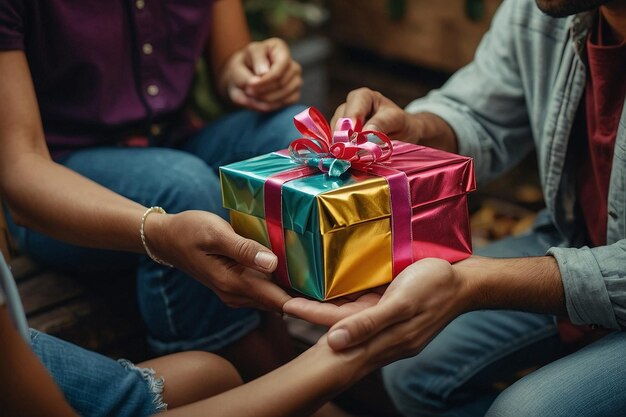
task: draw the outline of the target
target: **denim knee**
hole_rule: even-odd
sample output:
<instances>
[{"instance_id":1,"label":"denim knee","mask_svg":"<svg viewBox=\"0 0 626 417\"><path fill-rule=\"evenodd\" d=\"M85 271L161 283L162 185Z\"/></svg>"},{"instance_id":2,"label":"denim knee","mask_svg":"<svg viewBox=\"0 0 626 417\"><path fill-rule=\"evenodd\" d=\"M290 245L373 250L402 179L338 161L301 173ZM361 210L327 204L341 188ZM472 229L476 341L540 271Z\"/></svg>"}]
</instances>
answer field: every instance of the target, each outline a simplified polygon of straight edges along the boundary
<instances>
[{"instance_id":1,"label":"denim knee","mask_svg":"<svg viewBox=\"0 0 626 417\"><path fill-rule=\"evenodd\" d=\"M152 370L139 368L124 360L117 361L48 335L31 329L30 333L32 350L46 368L63 393L67 401L80 415L96 417L136 417L151 416L167 407L163 400L162 394L164 382L162 378L157 378Z\"/></svg>"},{"instance_id":2,"label":"denim knee","mask_svg":"<svg viewBox=\"0 0 626 417\"><path fill-rule=\"evenodd\" d=\"M219 177L203 160L189 153L175 150L163 150L160 163L155 163L155 167L161 167L161 171L156 173L159 187L152 199L152 205L162 205L169 213L175 213L187 210L203 210L212 212L226 218L226 211L222 206L221 191Z\"/></svg>"},{"instance_id":3,"label":"denim knee","mask_svg":"<svg viewBox=\"0 0 626 417\"><path fill-rule=\"evenodd\" d=\"M557 405L565 398L556 398L552 390L547 387L525 381L521 379L501 393L496 399L487 412L486 416L493 417L532 417L536 416L569 417L578 413L570 414L573 410L565 410Z\"/></svg>"},{"instance_id":4,"label":"denim knee","mask_svg":"<svg viewBox=\"0 0 626 417\"><path fill-rule=\"evenodd\" d=\"M398 411L406 416L434 416L443 415L448 408L445 397L438 392L441 390L433 390L433 383L435 377L428 374L428 366L421 366L419 372L416 368L415 358L411 358L412 364L406 367L402 360L391 364L383 368L382 372L384 384L386 390Z\"/></svg>"}]
</instances>

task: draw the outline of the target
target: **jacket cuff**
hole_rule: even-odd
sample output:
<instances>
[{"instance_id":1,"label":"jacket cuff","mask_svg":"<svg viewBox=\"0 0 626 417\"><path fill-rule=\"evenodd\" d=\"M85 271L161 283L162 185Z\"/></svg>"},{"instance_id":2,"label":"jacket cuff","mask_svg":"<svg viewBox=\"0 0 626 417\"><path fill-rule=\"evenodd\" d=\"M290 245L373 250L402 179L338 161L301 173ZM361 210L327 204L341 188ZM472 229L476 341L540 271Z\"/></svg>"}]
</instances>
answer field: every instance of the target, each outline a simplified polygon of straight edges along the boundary
<instances>
[{"instance_id":1,"label":"jacket cuff","mask_svg":"<svg viewBox=\"0 0 626 417\"><path fill-rule=\"evenodd\" d=\"M575 324L585 324L596 325L606 328L619 330L620 328L615 316L601 269L595 257L589 248L550 248L546 254L553 256L558 263L563 284L567 311L570 319Z\"/></svg>"}]
</instances>

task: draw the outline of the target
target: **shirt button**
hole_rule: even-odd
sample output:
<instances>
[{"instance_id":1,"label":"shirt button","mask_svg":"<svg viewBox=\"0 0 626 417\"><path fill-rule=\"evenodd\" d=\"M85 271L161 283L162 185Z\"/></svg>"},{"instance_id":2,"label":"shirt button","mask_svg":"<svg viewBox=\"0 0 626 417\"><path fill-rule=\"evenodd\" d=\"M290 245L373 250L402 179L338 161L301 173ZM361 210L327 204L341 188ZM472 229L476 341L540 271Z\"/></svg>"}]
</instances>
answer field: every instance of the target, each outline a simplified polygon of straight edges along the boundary
<instances>
[{"instance_id":1,"label":"shirt button","mask_svg":"<svg viewBox=\"0 0 626 417\"><path fill-rule=\"evenodd\" d=\"M154 84L150 84L152 85L148 85L146 90L148 94L149 95L154 97L155 96L159 94L159 87L156 85Z\"/></svg>"},{"instance_id":2,"label":"shirt button","mask_svg":"<svg viewBox=\"0 0 626 417\"><path fill-rule=\"evenodd\" d=\"M149 55L152 54L153 50L153 48L151 44L150 43L146 43L142 45L142 51L145 55Z\"/></svg>"},{"instance_id":3,"label":"shirt button","mask_svg":"<svg viewBox=\"0 0 626 417\"><path fill-rule=\"evenodd\" d=\"M150 128L150 133L154 136L159 136L161 133L161 127L157 124L152 124Z\"/></svg>"},{"instance_id":4,"label":"shirt button","mask_svg":"<svg viewBox=\"0 0 626 417\"><path fill-rule=\"evenodd\" d=\"M135 5L138 10L142 10L145 6L145 1L143 0L136 0Z\"/></svg>"}]
</instances>

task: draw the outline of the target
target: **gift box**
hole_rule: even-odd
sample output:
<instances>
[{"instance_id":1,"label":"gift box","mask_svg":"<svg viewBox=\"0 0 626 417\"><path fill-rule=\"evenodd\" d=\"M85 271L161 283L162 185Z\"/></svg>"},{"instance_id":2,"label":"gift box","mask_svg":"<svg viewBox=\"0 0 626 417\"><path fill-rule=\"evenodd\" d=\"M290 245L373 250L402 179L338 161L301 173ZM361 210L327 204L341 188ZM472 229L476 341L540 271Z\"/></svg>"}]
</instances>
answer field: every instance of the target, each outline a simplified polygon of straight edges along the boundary
<instances>
[{"instance_id":1,"label":"gift box","mask_svg":"<svg viewBox=\"0 0 626 417\"><path fill-rule=\"evenodd\" d=\"M422 146L389 140L382 132L362 131L348 119L342 119L334 133L317 110L310 108L294 117L296 125L304 137L294 141L289 149L268 154L220 167L220 173L224 206L230 210L231 223L235 231L272 249L280 261L274 276L280 284L319 300L327 300L388 283L410 263L426 257L438 257L454 263L471 255L471 239L466 194L475 189L473 164L470 158Z\"/></svg>"}]
</instances>

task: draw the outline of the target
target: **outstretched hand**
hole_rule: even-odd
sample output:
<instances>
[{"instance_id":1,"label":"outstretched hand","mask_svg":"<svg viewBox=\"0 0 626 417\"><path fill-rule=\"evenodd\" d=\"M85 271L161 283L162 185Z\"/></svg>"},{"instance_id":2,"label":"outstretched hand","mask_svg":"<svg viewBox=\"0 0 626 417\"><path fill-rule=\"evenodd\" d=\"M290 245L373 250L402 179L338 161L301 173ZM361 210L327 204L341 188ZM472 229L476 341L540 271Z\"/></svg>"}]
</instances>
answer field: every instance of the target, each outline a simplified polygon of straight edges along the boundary
<instances>
[{"instance_id":1,"label":"outstretched hand","mask_svg":"<svg viewBox=\"0 0 626 417\"><path fill-rule=\"evenodd\" d=\"M339 321L356 313L376 305L387 286L378 287L378 288L322 302L301 297L295 297L287 301L283 307L284 312L312 323L330 327Z\"/></svg>"},{"instance_id":2,"label":"outstretched hand","mask_svg":"<svg viewBox=\"0 0 626 417\"><path fill-rule=\"evenodd\" d=\"M146 231L147 238L152 236L149 243L154 249L155 254L185 272L213 290L227 305L234 307L251 307L281 312L284 303L291 298L284 290L271 281L271 272L277 267L277 258L269 249L254 241L243 237L235 233L229 224L218 216L209 212L189 210L175 215L151 216L145 227L152 226L151 230Z\"/></svg>"},{"instance_id":3,"label":"outstretched hand","mask_svg":"<svg viewBox=\"0 0 626 417\"><path fill-rule=\"evenodd\" d=\"M301 299L293 299L284 304L285 313L319 322L329 324L337 320L328 333L326 341L331 348L337 351L358 347L367 349L372 356L370 360L381 366L392 361L415 354L449 322L465 310L465 287L464 283L449 263L439 259L423 259L411 265L395 278L387 288L382 296L376 301L376 294L371 293L366 302L363 294L351 303L343 303L339 306L322 306L318 303ZM314 314L320 314L320 319L313 318Z\"/></svg>"},{"instance_id":4,"label":"outstretched hand","mask_svg":"<svg viewBox=\"0 0 626 417\"><path fill-rule=\"evenodd\" d=\"M300 64L293 60L286 42L278 38L271 38L263 41L252 42L243 49L237 52L229 62L227 70L227 92L230 99L237 105L259 111L271 111L299 101L302 82L302 70Z\"/></svg>"}]
</instances>

